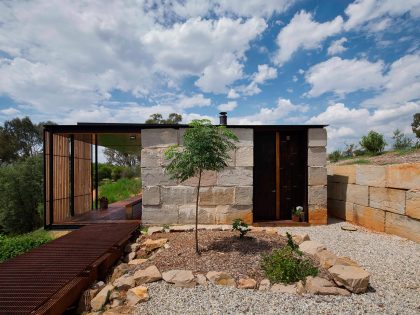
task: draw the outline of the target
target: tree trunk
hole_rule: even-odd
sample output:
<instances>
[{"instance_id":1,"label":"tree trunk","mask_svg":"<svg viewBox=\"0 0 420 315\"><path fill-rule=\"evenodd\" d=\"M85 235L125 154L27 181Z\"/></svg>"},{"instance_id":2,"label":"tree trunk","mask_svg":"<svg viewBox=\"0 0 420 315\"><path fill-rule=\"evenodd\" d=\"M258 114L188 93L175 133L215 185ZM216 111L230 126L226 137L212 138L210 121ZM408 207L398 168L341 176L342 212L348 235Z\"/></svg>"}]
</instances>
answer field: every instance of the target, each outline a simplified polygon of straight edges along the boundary
<instances>
[{"instance_id":1,"label":"tree trunk","mask_svg":"<svg viewBox=\"0 0 420 315\"><path fill-rule=\"evenodd\" d=\"M196 254L199 255L200 255L199 247L198 242L198 214L199 198L199 194L201 182L201 176L202 172L200 169L199 173L199 177L197 189L196 204L195 223L195 240Z\"/></svg>"}]
</instances>

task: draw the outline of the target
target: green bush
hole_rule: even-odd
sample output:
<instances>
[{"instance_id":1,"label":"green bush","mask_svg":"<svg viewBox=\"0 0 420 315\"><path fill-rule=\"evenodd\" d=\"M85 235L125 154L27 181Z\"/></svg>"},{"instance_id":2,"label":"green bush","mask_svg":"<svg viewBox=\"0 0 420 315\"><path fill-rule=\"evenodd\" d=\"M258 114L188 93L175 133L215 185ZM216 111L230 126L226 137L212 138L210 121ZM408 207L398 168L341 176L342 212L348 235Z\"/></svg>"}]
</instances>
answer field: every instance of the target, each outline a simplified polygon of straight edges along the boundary
<instances>
[{"instance_id":1,"label":"green bush","mask_svg":"<svg viewBox=\"0 0 420 315\"><path fill-rule=\"evenodd\" d=\"M98 177L99 181L101 181L105 179L111 179L112 177L112 166L113 165L100 163L99 165L98 163Z\"/></svg>"},{"instance_id":2,"label":"green bush","mask_svg":"<svg viewBox=\"0 0 420 315\"><path fill-rule=\"evenodd\" d=\"M22 254L30 250L48 242L52 240L52 237L46 232L42 230L38 230L34 232L16 236L12 236L0 235L0 263L14 257Z\"/></svg>"},{"instance_id":3,"label":"green bush","mask_svg":"<svg viewBox=\"0 0 420 315\"><path fill-rule=\"evenodd\" d=\"M242 219L238 218L234 220L232 224L232 231L236 231L235 230L240 232L240 238L243 238L247 233L250 229L248 226Z\"/></svg>"},{"instance_id":4,"label":"green bush","mask_svg":"<svg viewBox=\"0 0 420 315\"><path fill-rule=\"evenodd\" d=\"M336 150L334 151L328 155L328 158L330 162L335 162L339 161L342 157L342 155L340 151L338 150Z\"/></svg>"},{"instance_id":5,"label":"green bush","mask_svg":"<svg viewBox=\"0 0 420 315\"><path fill-rule=\"evenodd\" d=\"M134 166L135 167L124 167L123 171L122 172L122 178L126 178L131 179L137 177L139 177L140 173L140 169L139 168Z\"/></svg>"},{"instance_id":6,"label":"green bush","mask_svg":"<svg viewBox=\"0 0 420 315\"><path fill-rule=\"evenodd\" d=\"M126 199L132 196L139 194L141 190L141 183L140 179L136 178L130 179L126 178L122 178L115 182L111 182L103 184L99 187L99 198L104 197L108 198L110 204L111 203Z\"/></svg>"},{"instance_id":7,"label":"green bush","mask_svg":"<svg viewBox=\"0 0 420 315\"><path fill-rule=\"evenodd\" d=\"M403 134L399 129L396 129L393 133L393 137L392 137L394 141L393 148L396 150L406 150L410 149L413 145L413 140Z\"/></svg>"},{"instance_id":8,"label":"green bush","mask_svg":"<svg viewBox=\"0 0 420 315\"><path fill-rule=\"evenodd\" d=\"M41 226L42 222L42 217L40 213L39 208L43 200L43 187L42 156L29 157L22 161L11 164L0 168L0 228L4 234L19 234L29 232Z\"/></svg>"},{"instance_id":9,"label":"green bush","mask_svg":"<svg viewBox=\"0 0 420 315\"><path fill-rule=\"evenodd\" d=\"M378 133L374 131L369 131L368 135L362 137L360 141L360 144L368 153L376 155L382 153L387 143L386 142L383 135Z\"/></svg>"},{"instance_id":10,"label":"green bush","mask_svg":"<svg viewBox=\"0 0 420 315\"><path fill-rule=\"evenodd\" d=\"M124 172L124 167L120 166L113 166L112 171L112 179L113 181L117 181L122 178L123 170Z\"/></svg>"},{"instance_id":11,"label":"green bush","mask_svg":"<svg viewBox=\"0 0 420 315\"><path fill-rule=\"evenodd\" d=\"M292 241L290 234L288 237L288 245L281 249L277 250L273 250L271 254L267 254L262 256L261 266L264 271L267 278L273 283L283 283L288 284L303 280L308 276L315 276L318 274L318 270L309 259L303 257L302 252L299 251L297 245Z\"/></svg>"}]
</instances>

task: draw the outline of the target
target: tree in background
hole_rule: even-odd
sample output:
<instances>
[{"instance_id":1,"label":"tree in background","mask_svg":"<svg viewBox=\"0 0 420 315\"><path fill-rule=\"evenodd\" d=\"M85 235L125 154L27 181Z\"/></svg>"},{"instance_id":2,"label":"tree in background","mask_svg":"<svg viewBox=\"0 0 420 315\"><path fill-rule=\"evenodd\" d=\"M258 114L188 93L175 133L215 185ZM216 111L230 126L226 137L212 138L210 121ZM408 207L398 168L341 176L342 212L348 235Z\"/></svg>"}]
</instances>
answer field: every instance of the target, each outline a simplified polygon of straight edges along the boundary
<instances>
[{"instance_id":1,"label":"tree in background","mask_svg":"<svg viewBox=\"0 0 420 315\"><path fill-rule=\"evenodd\" d=\"M392 137L394 141L393 148L396 150L404 150L409 149L412 147L413 143L413 141L402 133L399 129L395 129L393 133L393 137Z\"/></svg>"},{"instance_id":2,"label":"tree in background","mask_svg":"<svg viewBox=\"0 0 420 315\"><path fill-rule=\"evenodd\" d=\"M229 152L235 149L235 143L238 139L235 134L224 126L213 126L209 120L204 119L202 120L195 120L190 123L190 128L186 130L183 138L184 144L182 148L176 145L169 148L165 151L165 156L170 162L166 167L166 171L172 179L177 179L182 182L193 177L197 177L198 181L196 197L195 226L195 241L196 253L200 254L198 243L198 216L199 196L202 174L204 170L215 171L219 171L225 168L229 159Z\"/></svg>"},{"instance_id":3,"label":"tree in background","mask_svg":"<svg viewBox=\"0 0 420 315\"><path fill-rule=\"evenodd\" d=\"M170 113L167 119L163 119L163 118L162 114L158 113L157 113L149 116L149 120L148 118L145 122L147 124L179 124L182 120L182 115L175 113Z\"/></svg>"},{"instance_id":4,"label":"tree in background","mask_svg":"<svg viewBox=\"0 0 420 315\"><path fill-rule=\"evenodd\" d=\"M412 125L411 123L413 133L415 133L416 137L420 139L420 113L417 113L413 115L413 120Z\"/></svg>"},{"instance_id":5,"label":"tree in background","mask_svg":"<svg viewBox=\"0 0 420 315\"><path fill-rule=\"evenodd\" d=\"M114 149L109 148L105 148L103 152L107 161L107 163L119 166L132 167L133 167L140 164L141 158L140 153L138 154L127 153L118 151Z\"/></svg>"},{"instance_id":6,"label":"tree in background","mask_svg":"<svg viewBox=\"0 0 420 315\"><path fill-rule=\"evenodd\" d=\"M368 135L362 137L360 141L360 144L368 153L376 155L381 153L385 150L384 149L387 144L385 140L383 135L378 133L374 131L369 131Z\"/></svg>"}]
</instances>

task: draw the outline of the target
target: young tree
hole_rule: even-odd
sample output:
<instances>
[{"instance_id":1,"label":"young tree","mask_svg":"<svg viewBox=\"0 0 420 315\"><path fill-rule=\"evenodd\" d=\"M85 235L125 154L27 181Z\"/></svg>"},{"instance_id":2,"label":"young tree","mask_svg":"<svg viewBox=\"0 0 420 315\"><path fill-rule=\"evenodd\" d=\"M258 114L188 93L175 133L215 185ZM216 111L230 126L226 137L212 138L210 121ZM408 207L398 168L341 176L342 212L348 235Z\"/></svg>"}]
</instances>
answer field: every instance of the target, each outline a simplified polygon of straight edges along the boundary
<instances>
[{"instance_id":1,"label":"young tree","mask_svg":"<svg viewBox=\"0 0 420 315\"><path fill-rule=\"evenodd\" d=\"M369 153L374 154L378 154L382 153L384 149L387 144L385 140L383 135L378 133L374 131L369 131L368 135L362 137L360 141L360 145Z\"/></svg>"},{"instance_id":2,"label":"young tree","mask_svg":"<svg viewBox=\"0 0 420 315\"><path fill-rule=\"evenodd\" d=\"M166 119L163 118L162 114L158 113L157 113L149 116L149 120L148 118L145 123L148 124L179 124L182 120L182 115L175 113L173 113L169 114L168 118Z\"/></svg>"},{"instance_id":3,"label":"young tree","mask_svg":"<svg viewBox=\"0 0 420 315\"><path fill-rule=\"evenodd\" d=\"M178 146L172 146L165 151L165 157L171 161L166 167L166 171L172 179L177 179L182 182L192 177L198 177L198 181L196 198L195 225L195 241L196 253L200 254L198 243L198 216L199 196L202 174L204 170L215 171L219 171L225 168L229 159L229 151L236 149L235 143L238 139L235 134L224 126L213 126L209 120L204 119L202 120L195 120L190 123L190 127L186 130L183 138L184 144L182 148Z\"/></svg>"},{"instance_id":4,"label":"young tree","mask_svg":"<svg viewBox=\"0 0 420 315\"><path fill-rule=\"evenodd\" d=\"M403 150L411 148L412 144L413 144L411 139L406 136L398 129L396 129L393 133L393 137L392 137L394 141L394 145L393 146L395 150Z\"/></svg>"},{"instance_id":5,"label":"young tree","mask_svg":"<svg viewBox=\"0 0 420 315\"><path fill-rule=\"evenodd\" d=\"M411 123L413 133L415 133L416 137L420 139L420 113L417 113L413 115L413 120L412 125Z\"/></svg>"}]
</instances>

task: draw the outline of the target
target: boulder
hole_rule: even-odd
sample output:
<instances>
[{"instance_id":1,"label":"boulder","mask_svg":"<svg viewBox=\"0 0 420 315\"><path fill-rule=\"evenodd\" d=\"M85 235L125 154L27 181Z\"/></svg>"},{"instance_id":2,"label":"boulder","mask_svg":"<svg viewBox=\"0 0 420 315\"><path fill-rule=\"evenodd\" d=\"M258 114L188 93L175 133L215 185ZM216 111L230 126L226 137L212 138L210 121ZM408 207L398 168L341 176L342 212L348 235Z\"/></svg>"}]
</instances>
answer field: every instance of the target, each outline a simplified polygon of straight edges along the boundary
<instances>
[{"instance_id":1,"label":"boulder","mask_svg":"<svg viewBox=\"0 0 420 315\"><path fill-rule=\"evenodd\" d=\"M127 293L126 301L128 306L132 306L135 305L140 302L144 302L148 300L149 296L147 287L142 286L138 286L128 290Z\"/></svg>"},{"instance_id":2,"label":"boulder","mask_svg":"<svg viewBox=\"0 0 420 315\"><path fill-rule=\"evenodd\" d=\"M136 253L136 258L142 259L146 259L150 257L150 252L148 252L143 248L139 249Z\"/></svg>"},{"instance_id":3,"label":"boulder","mask_svg":"<svg viewBox=\"0 0 420 315\"><path fill-rule=\"evenodd\" d=\"M135 252L139 249L140 245L141 244L135 243L131 243L133 244L127 244L124 249L125 253Z\"/></svg>"},{"instance_id":4,"label":"boulder","mask_svg":"<svg viewBox=\"0 0 420 315\"><path fill-rule=\"evenodd\" d=\"M127 290L135 286L135 282L134 277L127 274L125 274L120 277L113 282L113 286L118 290Z\"/></svg>"},{"instance_id":5,"label":"boulder","mask_svg":"<svg viewBox=\"0 0 420 315\"><path fill-rule=\"evenodd\" d=\"M302 244L305 241L309 241L310 239L308 234L297 234L292 236L293 241L298 245Z\"/></svg>"},{"instance_id":6,"label":"boulder","mask_svg":"<svg viewBox=\"0 0 420 315\"><path fill-rule=\"evenodd\" d=\"M316 253L326 249L325 245L322 244L316 241L305 241L299 245L299 249L303 252L307 254L315 255Z\"/></svg>"},{"instance_id":7,"label":"boulder","mask_svg":"<svg viewBox=\"0 0 420 315\"><path fill-rule=\"evenodd\" d=\"M134 259L128 262L128 265L138 265L142 264L147 261L148 261L148 259L138 258L139 259Z\"/></svg>"},{"instance_id":8,"label":"boulder","mask_svg":"<svg viewBox=\"0 0 420 315\"><path fill-rule=\"evenodd\" d=\"M134 308L130 306L122 305L123 306L118 306L104 312L103 315L120 315L122 314L126 315L130 314L134 314L135 312Z\"/></svg>"},{"instance_id":9,"label":"boulder","mask_svg":"<svg viewBox=\"0 0 420 315\"><path fill-rule=\"evenodd\" d=\"M354 261L348 257L344 256L339 256L341 257L337 257L337 259L335 261L334 265L354 266L359 267L358 263Z\"/></svg>"},{"instance_id":10,"label":"boulder","mask_svg":"<svg viewBox=\"0 0 420 315\"><path fill-rule=\"evenodd\" d=\"M346 296L350 295L350 292L344 289L336 287L334 284L326 279L319 277L314 277L310 276L306 278L305 292L312 294L321 295L342 295Z\"/></svg>"},{"instance_id":11,"label":"boulder","mask_svg":"<svg viewBox=\"0 0 420 315\"><path fill-rule=\"evenodd\" d=\"M97 311L102 309L103 306L107 303L109 295L114 288L112 285L106 285L103 289L99 291L99 292L91 301L91 307L93 311Z\"/></svg>"},{"instance_id":12,"label":"boulder","mask_svg":"<svg viewBox=\"0 0 420 315\"><path fill-rule=\"evenodd\" d=\"M264 279L260 281L259 288L257 288L261 291L265 291L270 289L270 280L268 279Z\"/></svg>"},{"instance_id":13,"label":"boulder","mask_svg":"<svg viewBox=\"0 0 420 315\"><path fill-rule=\"evenodd\" d=\"M136 252L131 252L127 254L124 259L124 262L127 263L136 258Z\"/></svg>"},{"instance_id":14,"label":"boulder","mask_svg":"<svg viewBox=\"0 0 420 315\"><path fill-rule=\"evenodd\" d=\"M320 261L320 265L325 268L328 269L334 265L337 259L337 256L333 253L327 250L321 250L323 251L316 252L315 255L319 260Z\"/></svg>"},{"instance_id":15,"label":"boulder","mask_svg":"<svg viewBox=\"0 0 420 315\"><path fill-rule=\"evenodd\" d=\"M163 231L163 227L154 226L152 227L148 227L147 234L150 235L154 234L155 233L159 233Z\"/></svg>"},{"instance_id":16,"label":"boulder","mask_svg":"<svg viewBox=\"0 0 420 315\"><path fill-rule=\"evenodd\" d=\"M223 285L236 287L236 283L233 277L227 273L225 272L224 272L211 271L206 274L207 279L211 282L217 285Z\"/></svg>"},{"instance_id":17,"label":"boulder","mask_svg":"<svg viewBox=\"0 0 420 315\"><path fill-rule=\"evenodd\" d=\"M160 238L162 239L158 239L154 240L152 239L148 239L142 243L142 248L144 248L146 252L150 252L154 251L154 250L162 247L167 243L168 239L164 238Z\"/></svg>"},{"instance_id":18,"label":"boulder","mask_svg":"<svg viewBox=\"0 0 420 315\"><path fill-rule=\"evenodd\" d=\"M251 278L241 278L243 279L239 279L238 284L238 288L243 289L255 289L257 285L257 281Z\"/></svg>"},{"instance_id":19,"label":"boulder","mask_svg":"<svg viewBox=\"0 0 420 315\"><path fill-rule=\"evenodd\" d=\"M196 284L195 278L191 270L171 270L170 271L164 272L162 273L162 277L164 281L171 283L172 283L177 287L194 287Z\"/></svg>"},{"instance_id":20,"label":"boulder","mask_svg":"<svg viewBox=\"0 0 420 315\"><path fill-rule=\"evenodd\" d=\"M90 311L91 307L90 303L91 301L96 295L99 291L98 289L89 289L84 291L79 300L77 311L77 314L81 314L81 313Z\"/></svg>"},{"instance_id":21,"label":"boulder","mask_svg":"<svg viewBox=\"0 0 420 315\"><path fill-rule=\"evenodd\" d=\"M115 267L110 281L112 282L116 280L116 279L120 277L127 272L130 268L128 264L126 263L121 263Z\"/></svg>"},{"instance_id":22,"label":"boulder","mask_svg":"<svg viewBox=\"0 0 420 315\"><path fill-rule=\"evenodd\" d=\"M287 285L279 284L273 284L270 290L273 292L280 293L297 294L297 289L296 284Z\"/></svg>"},{"instance_id":23,"label":"boulder","mask_svg":"<svg viewBox=\"0 0 420 315\"><path fill-rule=\"evenodd\" d=\"M196 282L200 285L208 286L207 285L207 279L205 275L201 274L197 274L196 277Z\"/></svg>"},{"instance_id":24,"label":"boulder","mask_svg":"<svg viewBox=\"0 0 420 315\"><path fill-rule=\"evenodd\" d=\"M354 293L362 293L366 292L368 287L369 283L370 274L362 268L354 266L335 265L328 270L333 277L334 281L340 286L343 286L350 291Z\"/></svg>"},{"instance_id":25,"label":"boulder","mask_svg":"<svg viewBox=\"0 0 420 315\"><path fill-rule=\"evenodd\" d=\"M155 265L153 265L143 270L139 270L134 273L134 278L136 285L157 281L162 279L161 273Z\"/></svg>"}]
</instances>

